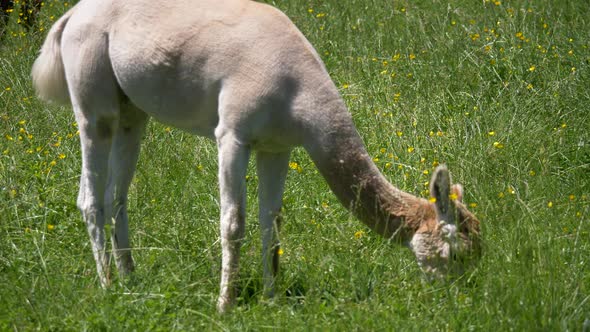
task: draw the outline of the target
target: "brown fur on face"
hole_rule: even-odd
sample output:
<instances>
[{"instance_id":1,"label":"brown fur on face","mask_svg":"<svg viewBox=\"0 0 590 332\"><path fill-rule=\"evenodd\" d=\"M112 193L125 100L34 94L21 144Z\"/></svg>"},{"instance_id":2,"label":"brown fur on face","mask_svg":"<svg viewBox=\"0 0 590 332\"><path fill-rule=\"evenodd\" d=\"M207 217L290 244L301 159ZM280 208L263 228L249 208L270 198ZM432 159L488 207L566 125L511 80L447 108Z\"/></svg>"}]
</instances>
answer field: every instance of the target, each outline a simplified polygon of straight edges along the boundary
<instances>
[{"instance_id":1,"label":"brown fur on face","mask_svg":"<svg viewBox=\"0 0 590 332\"><path fill-rule=\"evenodd\" d=\"M420 209L431 211L423 216L429 216L421 220L410 242L410 247L415 254L419 265L429 278L442 278L450 274L461 274L481 256L480 224L477 219L464 205L459 199L451 200L451 207L454 211L457 232L455 240L446 238L443 229L443 224L438 221L435 204L424 201Z\"/></svg>"}]
</instances>

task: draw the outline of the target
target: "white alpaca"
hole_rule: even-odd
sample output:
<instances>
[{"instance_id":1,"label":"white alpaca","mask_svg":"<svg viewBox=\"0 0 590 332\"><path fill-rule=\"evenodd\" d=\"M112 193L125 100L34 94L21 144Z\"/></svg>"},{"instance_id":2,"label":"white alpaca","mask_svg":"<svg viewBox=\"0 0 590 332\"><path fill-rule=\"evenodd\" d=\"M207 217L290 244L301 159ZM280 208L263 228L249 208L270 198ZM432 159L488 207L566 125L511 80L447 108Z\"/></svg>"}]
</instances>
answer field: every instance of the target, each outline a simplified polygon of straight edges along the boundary
<instances>
[{"instance_id":1,"label":"white alpaca","mask_svg":"<svg viewBox=\"0 0 590 332\"><path fill-rule=\"evenodd\" d=\"M242 0L175 0L156 6L149 0L105 1L82 0L54 24L31 71L38 96L44 99L71 103L79 126L82 152L82 168L78 205L86 222L101 283L104 287L110 283L109 256L105 247L104 223L113 220L112 250L119 273L125 275L133 270L128 232L127 194L137 161L141 137L149 117L192 133L216 139L219 152L219 178L221 209L222 270L218 308L222 313L234 305L240 243L244 234L246 199L245 175L250 152L255 149L259 182L259 214L263 245L263 271L265 294L272 297L274 274L278 267L278 224L285 178L291 149L296 146L304 147L341 202L374 231L409 246L425 271L437 276L464 265L464 258L480 255L479 222L460 202L461 186L451 186L449 172L441 166L434 173L431 188L435 203L415 197L392 186L378 170L367 153L341 98L318 55L308 41L284 14L268 5Z\"/></svg>"}]
</instances>

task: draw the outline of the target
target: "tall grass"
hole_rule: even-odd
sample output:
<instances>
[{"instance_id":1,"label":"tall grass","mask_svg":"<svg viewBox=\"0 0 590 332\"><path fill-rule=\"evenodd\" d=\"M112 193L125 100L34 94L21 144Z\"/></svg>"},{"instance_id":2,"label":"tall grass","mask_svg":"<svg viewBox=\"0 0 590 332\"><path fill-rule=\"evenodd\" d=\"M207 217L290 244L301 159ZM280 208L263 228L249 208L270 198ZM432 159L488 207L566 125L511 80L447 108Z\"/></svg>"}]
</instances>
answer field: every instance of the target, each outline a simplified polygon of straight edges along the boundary
<instances>
[{"instance_id":1,"label":"tall grass","mask_svg":"<svg viewBox=\"0 0 590 332\"><path fill-rule=\"evenodd\" d=\"M371 155L389 180L401 188L423 197L434 165L447 163L456 181L465 184L467 203L482 221L486 253L476 268L454 283L426 283L409 250L393 246L361 225L341 207L303 150L294 151L284 200L283 255L277 297L273 303L262 301L259 229L256 222L256 177L252 167L248 177L249 221L241 259L240 304L233 314L222 317L215 314L220 265L216 148L212 142L152 122L148 129L130 195L131 232L137 266L136 274L106 290L100 289L85 229L75 205L80 165L79 140L71 109L45 105L35 99L29 79L30 66L49 26L73 3L49 0L44 5L37 30L28 32L18 26L16 10L0 50L0 330L265 330L581 330L590 324L590 165L590 34L590 8L585 1L469 1L465 0L417 2L368 0L332 1L276 1L272 3L287 13L318 50L346 102Z\"/></svg>"}]
</instances>

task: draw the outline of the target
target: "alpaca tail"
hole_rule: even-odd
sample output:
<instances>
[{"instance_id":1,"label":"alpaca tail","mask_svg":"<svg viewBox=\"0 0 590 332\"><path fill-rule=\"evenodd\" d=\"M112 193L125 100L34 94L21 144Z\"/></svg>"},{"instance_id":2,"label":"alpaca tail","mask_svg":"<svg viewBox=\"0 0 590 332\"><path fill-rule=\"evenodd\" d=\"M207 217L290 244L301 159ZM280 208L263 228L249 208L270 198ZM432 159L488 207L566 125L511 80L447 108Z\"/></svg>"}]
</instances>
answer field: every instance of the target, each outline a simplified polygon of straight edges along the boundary
<instances>
[{"instance_id":1,"label":"alpaca tail","mask_svg":"<svg viewBox=\"0 0 590 332\"><path fill-rule=\"evenodd\" d=\"M32 68L32 77L33 85L39 98L43 100L63 104L69 104L70 100L61 51L61 41L63 32L66 25L73 12L72 8L56 22L50 30L42 47L39 56L35 61Z\"/></svg>"}]
</instances>

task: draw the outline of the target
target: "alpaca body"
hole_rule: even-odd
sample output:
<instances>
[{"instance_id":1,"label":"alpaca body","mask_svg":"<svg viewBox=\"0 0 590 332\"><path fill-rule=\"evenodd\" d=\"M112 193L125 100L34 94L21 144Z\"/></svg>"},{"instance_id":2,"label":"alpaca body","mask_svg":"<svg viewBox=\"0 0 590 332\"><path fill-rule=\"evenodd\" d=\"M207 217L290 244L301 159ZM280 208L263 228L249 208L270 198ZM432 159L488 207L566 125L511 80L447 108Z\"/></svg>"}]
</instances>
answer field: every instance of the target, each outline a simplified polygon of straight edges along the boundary
<instances>
[{"instance_id":1,"label":"alpaca body","mask_svg":"<svg viewBox=\"0 0 590 332\"><path fill-rule=\"evenodd\" d=\"M82 171L78 204L88 229L102 286L110 284L110 258L105 247L104 224L113 221L112 251L120 274L127 274L134 269L128 232L127 194L138 157L141 137L149 118L216 140L219 152L220 224L222 251L221 285L218 307L223 313L234 303L240 244L244 234L246 198L245 175L251 151L256 151L259 209L263 249L263 276L266 295L272 296L278 263L278 232L283 191L291 148L303 146L342 203L371 228L382 235L408 245L415 253L422 268L436 275L446 273L451 256L478 253L479 224L460 202L449 199L452 189L460 199L460 187L452 187L447 169L441 167L434 173L431 190L435 204L403 192L388 183L368 155L340 96L315 50L284 14L268 5L242 0L176 0L155 8L147 0L105 1L82 0L53 26L33 67L33 81L39 96L44 99L71 103L79 126L82 151Z\"/></svg>"},{"instance_id":2,"label":"alpaca body","mask_svg":"<svg viewBox=\"0 0 590 332\"><path fill-rule=\"evenodd\" d=\"M257 145L258 150L284 151L303 142L301 122L318 120L300 111L308 107L304 99L315 100L309 95L317 86L304 86L308 83L317 83L317 79L306 81L301 78L309 72L327 75L317 54L284 14L269 6L246 1L200 1L197 11L193 1L174 1L163 7L146 6L144 1L117 2L107 5L103 2L82 1L75 9L64 30L62 39L64 63L77 63L70 74L66 72L69 81L77 80L79 85L86 84L87 76L95 79L87 85L99 85L123 103L127 97L131 104L160 122L200 135L215 138L215 128L220 128L220 111L224 112L221 126L228 129L240 128L240 140L247 144ZM93 71L110 72L100 83ZM338 92L334 89L330 92L336 98ZM94 94L96 86L87 87ZM153 22L159 22L156 30ZM86 73L77 74L84 68ZM188 12L192 15L177 15Z\"/></svg>"}]
</instances>

